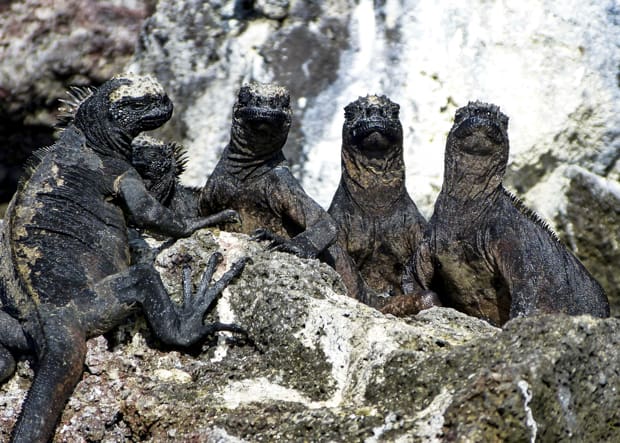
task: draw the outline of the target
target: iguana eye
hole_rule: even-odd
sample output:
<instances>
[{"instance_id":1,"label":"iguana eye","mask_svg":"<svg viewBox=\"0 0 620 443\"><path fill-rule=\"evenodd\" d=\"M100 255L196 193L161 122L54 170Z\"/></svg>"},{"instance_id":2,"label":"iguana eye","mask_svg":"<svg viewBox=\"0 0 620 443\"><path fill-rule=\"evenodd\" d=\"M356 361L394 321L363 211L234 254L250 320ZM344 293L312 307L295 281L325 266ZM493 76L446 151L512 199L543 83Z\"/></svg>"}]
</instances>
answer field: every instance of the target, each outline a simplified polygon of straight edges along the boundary
<instances>
[{"instance_id":1,"label":"iguana eye","mask_svg":"<svg viewBox=\"0 0 620 443\"><path fill-rule=\"evenodd\" d=\"M148 107L148 103L141 101L132 101L128 103L130 109L138 111L146 109Z\"/></svg>"},{"instance_id":2,"label":"iguana eye","mask_svg":"<svg viewBox=\"0 0 620 443\"><path fill-rule=\"evenodd\" d=\"M353 120L355 117L356 113L354 108L349 106L348 106L344 108L345 115L345 119L348 120Z\"/></svg>"},{"instance_id":3,"label":"iguana eye","mask_svg":"<svg viewBox=\"0 0 620 443\"><path fill-rule=\"evenodd\" d=\"M239 105L243 106L247 106L249 103L251 99L251 94L248 88L244 87L242 87L239 93L238 97L238 101Z\"/></svg>"}]
</instances>

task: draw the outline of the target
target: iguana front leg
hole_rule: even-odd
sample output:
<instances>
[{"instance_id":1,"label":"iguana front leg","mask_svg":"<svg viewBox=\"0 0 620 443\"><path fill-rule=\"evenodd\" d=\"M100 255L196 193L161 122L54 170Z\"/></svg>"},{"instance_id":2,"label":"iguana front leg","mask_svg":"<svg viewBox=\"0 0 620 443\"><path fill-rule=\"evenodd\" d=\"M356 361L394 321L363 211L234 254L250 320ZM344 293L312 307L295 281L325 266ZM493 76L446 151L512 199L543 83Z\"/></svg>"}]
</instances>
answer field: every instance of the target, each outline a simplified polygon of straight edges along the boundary
<instances>
[{"instance_id":1,"label":"iguana front leg","mask_svg":"<svg viewBox=\"0 0 620 443\"><path fill-rule=\"evenodd\" d=\"M146 188L142 179L135 170L131 169L115 179L114 188L116 196L120 199L131 224L137 227L148 229L161 234L171 236L176 238L189 236L198 229L226 222L237 222L240 218L234 210L227 210L205 217L194 217L185 219L160 203Z\"/></svg>"},{"instance_id":2,"label":"iguana front leg","mask_svg":"<svg viewBox=\"0 0 620 443\"><path fill-rule=\"evenodd\" d=\"M430 251L428 241L422 241L417 249L406 265L402 276L401 285L403 294L392 298L381 310L383 313L398 316L414 315L426 309L443 306L439 298L438 294L429 289L434 273L434 261Z\"/></svg>"}]
</instances>

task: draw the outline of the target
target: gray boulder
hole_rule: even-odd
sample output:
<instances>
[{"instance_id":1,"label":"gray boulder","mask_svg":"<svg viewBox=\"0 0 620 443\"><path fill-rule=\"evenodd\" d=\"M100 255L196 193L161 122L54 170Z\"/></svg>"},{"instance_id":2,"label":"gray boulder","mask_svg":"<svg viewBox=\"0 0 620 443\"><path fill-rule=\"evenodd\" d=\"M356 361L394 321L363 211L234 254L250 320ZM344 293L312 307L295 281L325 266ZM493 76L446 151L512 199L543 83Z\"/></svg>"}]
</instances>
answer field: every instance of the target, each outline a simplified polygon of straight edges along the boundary
<instances>
[{"instance_id":1,"label":"gray boulder","mask_svg":"<svg viewBox=\"0 0 620 443\"><path fill-rule=\"evenodd\" d=\"M219 273L240 256L249 255L253 261L238 280L226 290L207 320L235 322L246 327L251 340L222 334L199 349L184 353L161 348L139 317L108 336L90 340L85 374L66 408L54 441L208 441L217 442L262 441L510 441L544 440L613 441L620 438L620 357L616 351L620 341L620 321L616 319L595 320L589 317L538 317L511 321L501 330L450 309L434 308L408 320L386 316L347 297L338 276L327 265L286 254L268 252L242 235L203 230L163 251L155 261L172 296L180 297L180 270L175 259L180 254L190 256L195 270L203 266L211 253L218 249L226 256ZM20 363L17 376L0 388L0 440L7 437L31 378L27 363Z\"/></svg>"}]
</instances>

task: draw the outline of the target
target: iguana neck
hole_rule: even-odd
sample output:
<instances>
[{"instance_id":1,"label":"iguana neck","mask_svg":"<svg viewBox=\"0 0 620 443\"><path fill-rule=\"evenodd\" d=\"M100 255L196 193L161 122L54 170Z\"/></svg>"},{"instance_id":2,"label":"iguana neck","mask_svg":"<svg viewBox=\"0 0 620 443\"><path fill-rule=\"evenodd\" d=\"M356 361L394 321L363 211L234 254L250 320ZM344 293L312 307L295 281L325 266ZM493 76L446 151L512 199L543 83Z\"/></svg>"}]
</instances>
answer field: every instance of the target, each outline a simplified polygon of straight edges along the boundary
<instances>
[{"instance_id":1,"label":"iguana neck","mask_svg":"<svg viewBox=\"0 0 620 443\"><path fill-rule=\"evenodd\" d=\"M381 158L369 158L365 156L355 148L342 147L342 182L354 201L362 208L379 211L389 208L406 192L405 183L405 167L402 152L402 148L390 150L391 154Z\"/></svg>"},{"instance_id":2,"label":"iguana neck","mask_svg":"<svg viewBox=\"0 0 620 443\"><path fill-rule=\"evenodd\" d=\"M480 226L478 222L484 218L486 213L494 206L498 197L503 191L502 183L505 167L499 165L493 168L481 162L477 163L468 162L456 156L447 156L445 165L443 186L435 204L433 218L446 225L459 224L461 232L464 225L476 228Z\"/></svg>"},{"instance_id":3,"label":"iguana neck","mask_svg":"<svg viewBox=\"0 0 620 443\"><path fill-rule=\"evenodd\" d=\"M259 177L270 171L276 166L286 161L281 149L283 142L280 146L276 145L269 148L256 149L244 138L239 137L234 131L231 139L222 156L224 160L227 171L241 180L245 180Z\"/></svg>"},{"instance_id":4,"label":"iguana neck","mask_svg":"<svg viewBox=\"0 0 620 443\"><path fill-rule=\"evenodd\" d=\"M120 158L129 161L131 158L131 143L133 139L130 135L125 133L119 128L112 125L106 125L105 122L87 122L87 123L76 121L76 126L84 135L88 147L94 151L104 156L108 156Z\"/></svg>"}]
</instances>

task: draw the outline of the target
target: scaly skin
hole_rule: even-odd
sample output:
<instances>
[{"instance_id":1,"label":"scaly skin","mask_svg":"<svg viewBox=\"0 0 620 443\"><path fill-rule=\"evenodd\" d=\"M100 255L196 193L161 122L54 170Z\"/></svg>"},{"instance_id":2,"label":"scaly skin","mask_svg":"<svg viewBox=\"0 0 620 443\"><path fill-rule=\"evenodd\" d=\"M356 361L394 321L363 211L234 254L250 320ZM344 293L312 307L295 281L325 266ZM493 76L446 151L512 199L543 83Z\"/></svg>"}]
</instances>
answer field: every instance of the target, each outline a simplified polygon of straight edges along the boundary
<instances>
[{"instance_id":1,"label":"scaly skin","mask_svg":"<svg viewBox=\"0 0 620 443\"><path fill-rule=\"evenodd\" d=\"M146 188L140 176L130 163L132 141L140 132L157 128L171 117L172 104L159 84L149 77L125 76L115 78L83 97L71 121L56 144L36 152L7 211L2 249L2 310L0 316L0 366L6 368L0 379L10 377L13 367L8 350L15 354L30 353L36 361L35 377L12 433L13 442L47 442L53 437L55 426L83 370L87 339L110 330L137 309L141 308L155 334L166 344L183 347L190 346L218 330L239 330L237 326L220 324L204 325L202 319L212 300L243 268L245 261L237 262L219 281L193 295L186 290L183 305L173 304L152 264L130 265L126 219L132 220L136 227L148 229L173 237L186 236L209 223L205 218L183 219L157 201ZM210 280L215 263L222 257L214 255L203 278Z\"/></svg>"},{"instance_id":2,"label":"scaly skin","mask_svg":"<svg viewBox=\"0 0 620 443\"><path fill-rule=\"evenodd\" d=\"M167 142L145 135L141 135L132 140L132 164L143 180L146 188L162 205L185 218L199 217L199 204L200 188L194 188L182 185L180 181L180 175L184 172L187 160L184 148L179 144L172 142ZM169 239L156 248L149 245L140 231L132 228L128 231L132 263L151 263L160 252L171 244L173 239ZM229 209L204 217L209 221L209 225L218 225L241 222L235 210ZM129 218L128 223L133 227L133 221Z\"/></svg>"},{"instance_id":3,"label":"scaly skin","mask_svg":"<svg viewBox=\"0 0 620 443\"><path fill-rule=\"evenodd\" d=\"M240 88L234 108L230 142L224 150L220 160L201 192L200 203L202 214L208 214L231 208L239 213L242 223L238 230L247 234L255 234L256 239L270 240L272 249L293 253L304 258L315 258L335 240L336 230L333 222L325 210L307 195L290 171L282 151L287 138L291 120L289 92L283 87L265 84L251 84Z\"/></svg>"},{"instance_id":4,"label":"scaly skin","mask_svg":"<svg viewBox=\"0 0 620 443\"><path fill-rule=\"evenodd\" d=\"M447 138L443 187L437 199L428 234L412 260L409 270L409 281L436 292L444 304L488 321L495 325L502 325L511 318L544 313L588 314L598 317L609 317L609 304L601 287L574 255L563 246L545 224L502 186L509 150L507 130L508 119L497 106L476 102L457 110L454 124Z\"/></svg>"},{"instance_id":5,"label":"scaly skin","mask_svg":"<svg viewBox=\"0 0 620 443\"><path fill-rule=\"evenodd\" d=\"M328 211L338 226L338 245L342 251L330 249L338 270L351 293L358 293L357 298L366 303L378 307L393 299L389 297L375 297L372 293L386 293L396 296L401 296L401 279L405 265L421 241L426 222L405 188L405 167L403 157L403 141L402 128L399 118L399 106L384 96L371 95L352 102L345 109L345 120L342 132L342 175L340 183ZM360 291L357 271L369 289ZM343 250L350 258L342 257Z\"/></svg>"}]
</instances>

